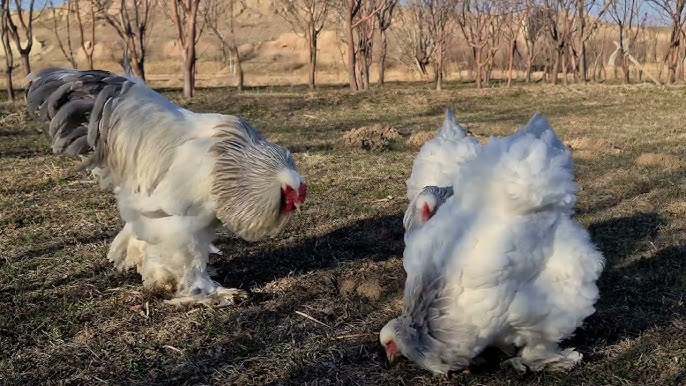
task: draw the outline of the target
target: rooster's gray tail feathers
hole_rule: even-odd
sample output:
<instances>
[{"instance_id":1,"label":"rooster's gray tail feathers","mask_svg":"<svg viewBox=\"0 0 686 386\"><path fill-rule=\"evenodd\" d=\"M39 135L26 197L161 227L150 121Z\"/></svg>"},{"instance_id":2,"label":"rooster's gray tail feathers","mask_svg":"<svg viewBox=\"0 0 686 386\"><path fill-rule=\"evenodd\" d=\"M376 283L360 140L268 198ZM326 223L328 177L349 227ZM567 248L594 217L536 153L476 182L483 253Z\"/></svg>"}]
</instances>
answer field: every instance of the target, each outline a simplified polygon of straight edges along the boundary
<instances>
[{"instance_id":1,"label":"rooster's gray tail feathers","mask_svg":"<svg viewBox=\"0 0 686 386\"><path fill-rule=\"evenodd\" d=\"M72 155L94 153L79 169L96 167L105 157L105 144L109 127L109 117L114 106L114 100L127 89L126 84L133 83L127 78L110 72L97 70L81 71L71 69L51 68L30 74L27 78L26 101L29 114L40 121L49 123L49 134L52 140L52 152Z\"/></svg>"}]
</instances>

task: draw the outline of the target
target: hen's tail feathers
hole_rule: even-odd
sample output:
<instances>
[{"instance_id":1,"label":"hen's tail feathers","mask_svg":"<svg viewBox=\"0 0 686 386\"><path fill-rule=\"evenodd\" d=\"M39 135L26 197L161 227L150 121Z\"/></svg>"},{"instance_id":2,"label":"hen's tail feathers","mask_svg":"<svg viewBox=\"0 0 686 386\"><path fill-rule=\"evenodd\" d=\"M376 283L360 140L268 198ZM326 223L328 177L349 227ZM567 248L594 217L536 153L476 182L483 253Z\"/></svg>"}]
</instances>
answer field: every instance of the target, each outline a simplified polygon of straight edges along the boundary
<instances>
[{"instance_id":1,"label":"hen's tail feathers","mask_svg":"<svg viewBox=\"0 0 686 386\"><path fill-rule=\"evenodd\" d=\"M573 162L570 150L562 142L555 133L545 117L539 113L533 114L533 116L525 126L517 130L517 134L523 135L528 134L532 135L537 138L540 139L550 147L558 152L566 155L564 165L568 169L573 173Z\"/></svg>"},{"instance_id":2,"label":"hen's tail feathers","mask_svg":"<svg viewBox=\"0 0 686 386\"><path fill-rule=\"evenodd\" d=\"M94 150L94 154L81 164L77 169L87 169L98 165L105 157L105 146L109 129L109 117L116 104L116 98L128 90L135 82L127 78L110 72L97 70L83 71L68 69L51 68L29 74L27 78L26 101L29 114L40 121L49 122L49 134L53 143L52 148L53 152L71 155L86 154Z\"/></svg>"},{"instance_id":3,"label":"hen's tail feathers","mask_svg":"<svg viewBox=\"0 0 686 386\"><path fill-rule=\"evenodd\" d=\"M445 111L445 118L442 126L439 130L436 136L442 138L446 140L454 140L463 138L467 136L467 131L457 121L453 108L449 107Z\"/></svg>"},{"instance_id":4,"label":"hen's tail feathers","mask_svg":"<svg viewBox=\"0 0 686 386\"><path fill-rule=\"evenodd\" d=\"M576 200L577 187L574 181L573 164L571 153L558 138L543 116L536 114L528 124L514 135L503 140L500 146L494 144L488 147L492 157L502 153L498 166L496 179L503 188L509 207L517 213L528 213L556 208L570 211Z\"/></svg>"}]
</instances>

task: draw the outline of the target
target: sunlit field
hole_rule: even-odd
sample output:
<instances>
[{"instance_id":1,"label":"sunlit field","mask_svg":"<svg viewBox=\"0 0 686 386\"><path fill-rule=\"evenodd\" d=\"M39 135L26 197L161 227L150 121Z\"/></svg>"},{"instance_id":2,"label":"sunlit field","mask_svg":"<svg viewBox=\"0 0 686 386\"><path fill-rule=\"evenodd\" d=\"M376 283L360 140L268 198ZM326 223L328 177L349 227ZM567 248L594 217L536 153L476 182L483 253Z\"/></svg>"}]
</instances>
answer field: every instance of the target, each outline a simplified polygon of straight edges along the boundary
<instances>
[{"instance_id":1,"label":"sunlit field","mask_svg":"<svg viewBox=\"0 0 686 386\"><path fill-rule=\"evenodd\" d=\"M223 232L215 244L225 253L210 258L220 284L245 289L250 295L244 303L226 308L175 307L162 303L173 294L146 292L136 271L118 272L106 258L108 245L122 226L112 192L101 190L94 178L71 170L80 160L52 154L45 129L27 116L23 103L0 103L0 385L73 384L227 384L244 385L289 384L418 385L449 384L472 385L682 385L686 377L686 87L598 85L559 87L540 85L475 90L471 84L448 83L444 92L434 92L429 84L395 85L353 94L341 86L310 92L302 88L259 88L240 93L229 89L201 89L192 101L183 100L178 89L161 91L190 110L235 114L248 120L270 139L290 149L309 184L309 198L303 210L277 238L250 244ZM577 215L607 259L597 311L565 346L577 348L585 357L580 366L567 373L521 373L499 365L500 355L486 355L492 362L468 374L437 377L405 360L389 368L377 338L380 328L401 311L404 278L402 214L406 206L405 182L419 147L407 141L413 133L438 129L446 106L454 106L458 119L479 139L510 133L540 110L574 153L579 191ZM383 149L369 150L342 148L340 139L346 131L379 123L393 127L402 135Z\"/></svg>"}]
</instances>

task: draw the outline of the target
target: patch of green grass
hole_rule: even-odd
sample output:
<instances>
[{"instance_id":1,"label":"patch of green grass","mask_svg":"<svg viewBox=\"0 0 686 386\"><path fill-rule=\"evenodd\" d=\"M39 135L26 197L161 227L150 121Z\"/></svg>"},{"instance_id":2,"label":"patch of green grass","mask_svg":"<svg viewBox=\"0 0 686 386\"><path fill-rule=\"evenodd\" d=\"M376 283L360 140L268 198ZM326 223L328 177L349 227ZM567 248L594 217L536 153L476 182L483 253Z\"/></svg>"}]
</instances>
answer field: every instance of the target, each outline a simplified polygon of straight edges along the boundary
<instances>
[{"instance_id":1,"label":"patch of green grass","mask_svg":"<svg viewBox=\"0 0 686 386\"><path fill-rule=\"evenodd\" d=\"M592 384L668 385L684 383L686 375L686 191L685 87L599 85L556 87L538 85L476 90L456 82L443 92L433 92L426 85L398 86L352 94L337 86L311 92L296 88L253 89L243 93L222 89L201 90L193 101L183 101L178 91L165 91L172 99L198 111L230 113L246 118L271 139L290 148L310 186L307 205L278 238L250 244L224 234L216 242L225 255L210 258L222 284L252 291L251 297L241 305L225 309L171 308L162 304L162 296L144 291L136 272L118 273L104 257L109 243L122 225L111 193L101 190L88 176L69 171L80 161L52 155L46 135L24 114L22 104L0 103L0 384L88 384L100 381L113 384L360 384L569 385ZM582 365L568 373L520 374L497 366L484 373L454 375L452 379L437 378L406 361L388 369L377 343L378 329L400 312L404 274L402 267L403 236L401 218L406 205L405 183L417 150L404 147L403 142L413 131L438 129L442 121L444 106L454 106L459 120L480 138L511 133L537 111L545 113L562 138L574 148L579 195L577 214L607 258L597 310L569 343L586 355ZM346 151L334 145L345 131L377 123L391 125L404 136L389 152ZM295 312L306 313L327 325L319 325ZM649 163L667 154L669 164Z\"/></svg>"}]
</instances>

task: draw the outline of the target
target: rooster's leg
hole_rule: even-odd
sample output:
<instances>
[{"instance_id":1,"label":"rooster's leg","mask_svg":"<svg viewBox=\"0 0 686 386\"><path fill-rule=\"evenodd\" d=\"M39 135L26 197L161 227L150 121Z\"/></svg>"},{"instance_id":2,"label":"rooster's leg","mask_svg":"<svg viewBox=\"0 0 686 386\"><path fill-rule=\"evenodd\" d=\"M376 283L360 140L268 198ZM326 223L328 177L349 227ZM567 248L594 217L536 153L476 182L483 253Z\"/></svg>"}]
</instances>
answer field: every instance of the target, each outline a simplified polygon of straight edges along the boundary
<instances>
[{"instance_id":1,"label":"rooster's leg","mask_svg":"<svg viewBox=\"0 0 686 386\"><path fill-rule=\"evenodd\" d=\"M208 273L204 271L197 271L189 273L191 274L179 285L176 297L165 302L173 305L194 304L201 304L212 307L220 307L232 305L247 297L246 292L239 289L223 287L209 277Z\"/></svg>"}]
</instances>

